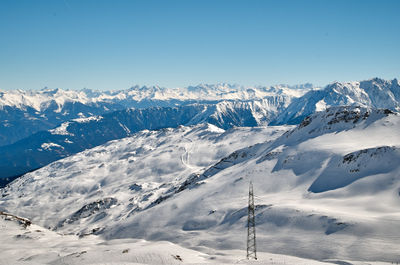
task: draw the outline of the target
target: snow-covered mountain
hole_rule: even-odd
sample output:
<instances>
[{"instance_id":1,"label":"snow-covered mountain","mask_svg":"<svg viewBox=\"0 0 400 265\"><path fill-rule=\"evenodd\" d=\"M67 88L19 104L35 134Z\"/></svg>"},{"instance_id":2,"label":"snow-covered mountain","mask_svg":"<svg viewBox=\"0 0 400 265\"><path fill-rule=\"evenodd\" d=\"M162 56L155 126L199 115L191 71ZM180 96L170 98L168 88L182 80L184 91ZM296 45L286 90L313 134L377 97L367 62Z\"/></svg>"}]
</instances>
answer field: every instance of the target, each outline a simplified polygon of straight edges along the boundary
<instances>
[{"instance_id":1,"label":"snow-covered mountain","mask_svg":"<svg viewBox=\"0 0 400 265\"><path fill-rule=\"evenodd\" d=\"M8 178L20 175L39 168L59 159L113 140L129 136L136 132L146 129L153 130L162 128L177 127L181 125L193 125L207 122L223 129L228 129L234 126L255 126L264 125L269 122L270 116L274 113L274 104L266 100L257 101L241 102L224 101L214 104L194 104L175 107L155 107L143 109L126 109L102 115L85 118L78 118L64 123L53 129L38 132L13 144L5 146L0 146L0 178ZM265 110L270 108L271 112Z\"/></svg>"},{"instance_id":2,"label":"snow-covered mountain","mask_svg":"<svg viewBox=\"0 0 400 265\"><path fill-rule=\"evenodd\" d=\"M323 90L312 90L304 95L293 100L287 108L282 112L278 116L271 124L298 124L306 117L317 111L320 111L332 106L360 106L374 108L385 108L397 111L400 111L400 84L397 79L389 80L389 81L377 78L374 78L369 80L358 82L345 82L343 83L337 82L327 85Z\"/></svg>"},{"instance_id":3,"label":"snow-covered mountain","mask_svg":"<svg viewBox=\"0 0 400 265\"><path fill-rule=\"evenodd\" d=\"M47 215L45 212L55 210L65 215L59 220L55 221L54 217L49 217L49 223L42 223L47 227L63 227L74 222L75 217L70 217L68 212L75 212L81 208L80 203L84 207L84 211L77 211L76 216L85 215L93 210L92 206L96 208L101 207L109 208L119 201L108 196L103 197L104 192L98 192L98 188L103 189L111 188L110 193L118 192L114 188L124 187L119 194L132 202L129 208L139 202L139 199L126 198L133 192L139 191L143 196L142 208L149 206L153 201L157 200L160 194L181 183L185 182L188 176L194 176L237 149L243 148L250 144L254 144L279 137L285 131L287 127L267 128L233 128L227 131L210 124L202 124L191 127L182 126L175 129L163 129L156 131L141 131L130 137L108 143L67 158L35 171L43 176L39 182L43 182L45 189L53 190L53 184L63 182L64 184L58 187L64 191L44 192L40 197L45 200L49 199L51 204L39 206L41 199L35 201L39 204L30 208ZM35 178L28 180L22 177L2 191L2 207L11 202L13 197L18 195L13 189L18 186L29 189L33 192L37 190ZM54 210L52 203L60 203L62 199L71 200L76 192L83 195L81 203L75 202L70 204L71 210L67 210L66 205ZM78 188L79 192L72 188L76 185L80 186L83 182L75 183L79 178L86 178L89 190ZM87 199L96 203L85 206ZM52 196L56 196L57 200L53 200ZM19 211L13 213L20 214L23 212ZM69 176L64 180L64 174ZM128 214L134 209L128 209ZM34 217L34 222L40 221ZM88 157L92 162L87 161ZM162 190L157 191L161 186Z\"/></svg>"},{"instance_id":4,"label":"snow-covered mountain","mask_svg":"<svg viewBox=\"0 0 400 265\"><path fill-rule=\"evenodd\" d=\"M54 102L49 104L47 108L42 111L38 111L29 106L20 107L14 106L6 106L0 107L0 146L10 144L27 137L39 131L51 129L63 122L76 118L89 117L95 115L100 115L109 112L124 109L124 107L118 104L102 103L93 103L83 104L79 102L66 102L63 106L58 106Z\"/></svg>"},{"instance_id":5,"label":"snow-covered mountain","mask_svg":"<svg viewBox=\"0 0 400 265\"><path fill-rule=\"evenodd\" d=\"M284 133L285 127L247 128L235 128L225 131L212 125L201 125L154 131L142 131L130 137L108 143L58 161L19 178L1 191L0 208L28 218L36 223L63 233L98 234L108 239L133 237L151 240L166 240L199 250L204 246L216 249L245 249L248 183L254 181L256 197L256 215L258 247L261 251L319 259L333 258L395 262L399 260L398 245L400 222L399 206L400 176L400 114L388 110L359 107L334 107L312 115L296 127Z\"/></svg>"},{"instance_id":6,"label":"snow-covered mountain","mask_svg":"<svg viewBox=\"0 0 400 265\"><path fill-rule=\"evenodd\" d=\"M75 91L56 89L46 89L38 91L15 90L0 93L0 162L0 178L10 178L38 168L58 159L111 140L121 138L143 129L155 129L208 122L224 129L234 126L257 126L269 124L296 124L302 121L306 116L330 106L345 105L358 105L370 107L384 107L394 110L399 110L400 87L398 80L387 81L375 78L367 81L346 83L334 83L321 90L315 89L309 84L291 87L283 85L268 88L264 87L252 88L224 84L214 85L201 85L193 87L170 89L158 87L133 87L127 90L111 92L102 92L89 90ZM137 111L126 111L126 107L135 107ZM202 102L203 107L193 107L199 104L194 102ZM180 111L170 111L174 108L180 108ZM65 128L69 128L70 132L64 132ZM170 112L167 116L162 112ZM183 109L189 113L183 114Z\"/></svg>"},{"instance_id":7,"label":"snow-covered mountain","mask_svg":"<svg viewBox=\"0 0 400 265\"><path fill-rule=\"evenodd\" d=\"M58 89L46 89L38 91L15 90L5 91L0 91L0 146L13 143L30 135L39 131L50 129L68 120L102 114L113 111L126 108L122 105L117 103L104 101L97 99L87 92L81 91L73 91Z\"/></svg>"},{"instance_id":8,"label":"snow-covered mountain","mask_svg":"<svg viewBox=\"0 0 400 265\"><path fill-rule=\"evenodd\" d=\"M268 112L270 117L274 116L290 103L292 98L301 96L313 87L309 84L291 87L283 85L271 87L244 87L236 85L219 84L215 85L206 85L192 86L185 88L164 88L155 86L151 87L142 87L136 86L126 90L116 91L106 91L102 92L86 89L79 91L57 89L29 90L20 90L0 91L0 145L8 145L39 131L50 129L72 119L82 118L128 108L171 107L197 103L203 103L214 104L222 101L255 102L260 102L264 108L264 112Z\"/></svg>"},{"instance_id":9,"label":"snow-covered mountain","mask_svg":"<svg viewBox=\"0 0 400 265\"><path fill-rule=\"evenodd\" d=\"M53 128L72 119L89 117L127 108L174 107L197 103L206 104L216 104L223 101L242 103L250 103L260 108L259 113L264 113L258 119L271 124L298 124L307 116L318 110L322 110L329 106L352 105L380 108L384 107L393 110L399 110L400 86L397 79L389 81L376 78L359 82L333 83L323 89L315 88L310 84L293 86L281 85L270 87L247 87L236 85L223 84L190 86L183 88L164 88L156 86L148 87L135 86L127 90L113 91L98 91L86 89L77 91L57 89L29 90L20 90L0 91L0 146L12 144L37 132Z\"/></svg>"},{"instance_id":10,"label":"snow-covered mountain","mask_svg":"<svg viewBox=\"0 0 400 265\"><path fill-rule=\"evenodd\" d=\"M21 109L25 109L29 107L37 111L43 111L54 105L58 107L56 111L61 112L65 104L69 102L73 102L80 103L84 105L101 102L114 103L118 103L128 107L142 108L155 106L159 106L158 102L168 102L164 104L174 104L178 102L186 102L190 101L201 102L207 101L212 102L226 100L236 100L240 101L255 100L277 96L298 97L314 87L310 84L293 86L281 85L270 87L246 87L237 85L221 84L202 84L197 86L192 86L181 88L165 88L157 86L134 86L127 90L111 91L100 91L85 89L79 91L58 89L26 90L16 90L2 91L0 95L0 108L9 107L17 107Z\"/></svg>"}]
</instances>

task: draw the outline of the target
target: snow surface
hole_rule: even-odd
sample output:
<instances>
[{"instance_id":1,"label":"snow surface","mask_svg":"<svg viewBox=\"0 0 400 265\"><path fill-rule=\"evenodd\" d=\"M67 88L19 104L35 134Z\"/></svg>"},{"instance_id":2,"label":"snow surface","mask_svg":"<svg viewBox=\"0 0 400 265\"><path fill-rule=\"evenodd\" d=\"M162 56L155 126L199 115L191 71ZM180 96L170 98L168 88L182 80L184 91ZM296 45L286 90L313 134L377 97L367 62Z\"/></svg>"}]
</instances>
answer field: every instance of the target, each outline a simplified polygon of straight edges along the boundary
<instances>
[{"instance_id":1,"label":"snow surface","mask_svg":"<svg viewBox=\"0 0 400 265\"><path fill-rule=\"evenodd\" d=\"M50 228L60 233L90 237L95 234L109 240L138 238L156 242L167 241L201 252L235 253L245 248L248 182L253 180L256 199L257 244L258 251L318 260L329 260L338 264L370 264L374 262L399 262L400 208L400 115L391 111L357 107L339 107L328 109L311 116L285 134L286 127L248 128L235 128L225 131L208 124L155 131L142 131L129 138L114 141L53 163L18 179L0 191L0 209L32 219L33 223Z\"/></svg>"},{"instance_id":2,"label":"snow surface","mask_svg":"<svg viewBox=\"0 0 400 265\"><path fill-rule=\"evenodd\" d=\"M268 265L272 264L315 265L334 264L329 262L322 262L290 256L259 252L257 261L249 261L243 258L246 253L242 250L217 250L207 249L203 252L192 250L166 241L150 242L145 240L131 239L104 240L97 236L80 237L73 235L66 235L54 232L40 226L33 224L25 228L20 225L14 220L0 214L0 233L1 237L0 244L1 254L0 265L39 264L48 264L59 265L71 264L84 265L88 264L107 265L150 264L148 265L177 264L254 264ZM346 264L363 265L367 263L362 262L340 263ZM379 265L386 264L380 262L368 263L368 264ZM336 260L335 264L340 264Z\"/></svg>"}]
</instances>

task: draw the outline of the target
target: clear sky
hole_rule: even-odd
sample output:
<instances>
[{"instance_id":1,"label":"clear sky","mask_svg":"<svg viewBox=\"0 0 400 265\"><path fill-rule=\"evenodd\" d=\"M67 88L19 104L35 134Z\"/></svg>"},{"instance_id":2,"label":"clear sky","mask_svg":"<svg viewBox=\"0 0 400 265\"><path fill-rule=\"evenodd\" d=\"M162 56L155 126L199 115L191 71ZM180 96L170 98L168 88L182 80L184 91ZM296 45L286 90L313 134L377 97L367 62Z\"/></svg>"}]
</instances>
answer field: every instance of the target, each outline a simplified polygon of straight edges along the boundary
<instances>
[{"instance_id":1,"label":"clear sky","mask_svg":"<svg viewBox=\"0 0 400 265\"><path fill-rule=\"evenodd\" d=\"M309 82L319 85L324 85L335 80L340 81L362 80L378 76L387 79L400 78L400 1L378 0L374 1L362 0L292 0L241 0L183 0L179 1L129 0L91 0L0 0L0 89L37 89L45 87L79 89L83 88L102 89L125 89L136 84L172 87L221 82L255 85L293 84Z\"/></svg>"}]
</instances>

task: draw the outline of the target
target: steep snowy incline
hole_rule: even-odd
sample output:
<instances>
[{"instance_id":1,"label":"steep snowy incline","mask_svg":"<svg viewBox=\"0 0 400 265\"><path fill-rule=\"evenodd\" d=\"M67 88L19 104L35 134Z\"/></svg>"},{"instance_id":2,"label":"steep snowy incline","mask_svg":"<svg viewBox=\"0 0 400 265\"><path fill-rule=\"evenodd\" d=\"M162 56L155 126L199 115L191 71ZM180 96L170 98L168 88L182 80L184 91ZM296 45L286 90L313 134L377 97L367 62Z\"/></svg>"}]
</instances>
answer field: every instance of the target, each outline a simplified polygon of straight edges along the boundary
<instances>
[{"instance_id":1,"label":"steep snowy incline","mask_svg":"<svg viewBox=\"0 0 400 265\"><path fill-rule=\"evenodd\" d=\"M56 162L16 180L8 187L1 190L0 208L32 219L40 224L64 233L99 234L109 239L122 238L141 238L154 241L167 240L189 248L245 249L245 239L249 180L255 184L258 251L291 255L321 260L330 259L399 262L398 242L400 238L400 174L400 115L391 111L357 107L335 107L315 114L293 129L283 134L282 128L236 128L223 132L214 126L172 129L155 132L142 132L132 137L109 143Z\"/></svg>"}]
</instances>

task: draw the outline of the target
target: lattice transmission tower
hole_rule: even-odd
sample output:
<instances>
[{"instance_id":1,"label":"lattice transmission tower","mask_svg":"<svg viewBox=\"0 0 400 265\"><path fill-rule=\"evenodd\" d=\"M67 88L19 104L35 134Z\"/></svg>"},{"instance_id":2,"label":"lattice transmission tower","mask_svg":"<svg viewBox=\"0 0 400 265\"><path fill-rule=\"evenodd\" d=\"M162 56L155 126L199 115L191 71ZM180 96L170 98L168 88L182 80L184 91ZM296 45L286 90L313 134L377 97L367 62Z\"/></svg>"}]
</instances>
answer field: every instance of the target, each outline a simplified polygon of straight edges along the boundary
<instances>
[{"instance_id":1,"label":"lattice transmission tower","mask_svg":"<svg viewBox=\"0 0 400 265\"><path fill-rule=\"evenodd\" d=\"M248 230L247 237L247 259L253 259L257 260L256 249L256 242L255 221L255 212L254 197L253 186L252 182L250 182L249 189L249 194L248 215L248 219L247 226Z\"/></svg>"}]
</instances>

